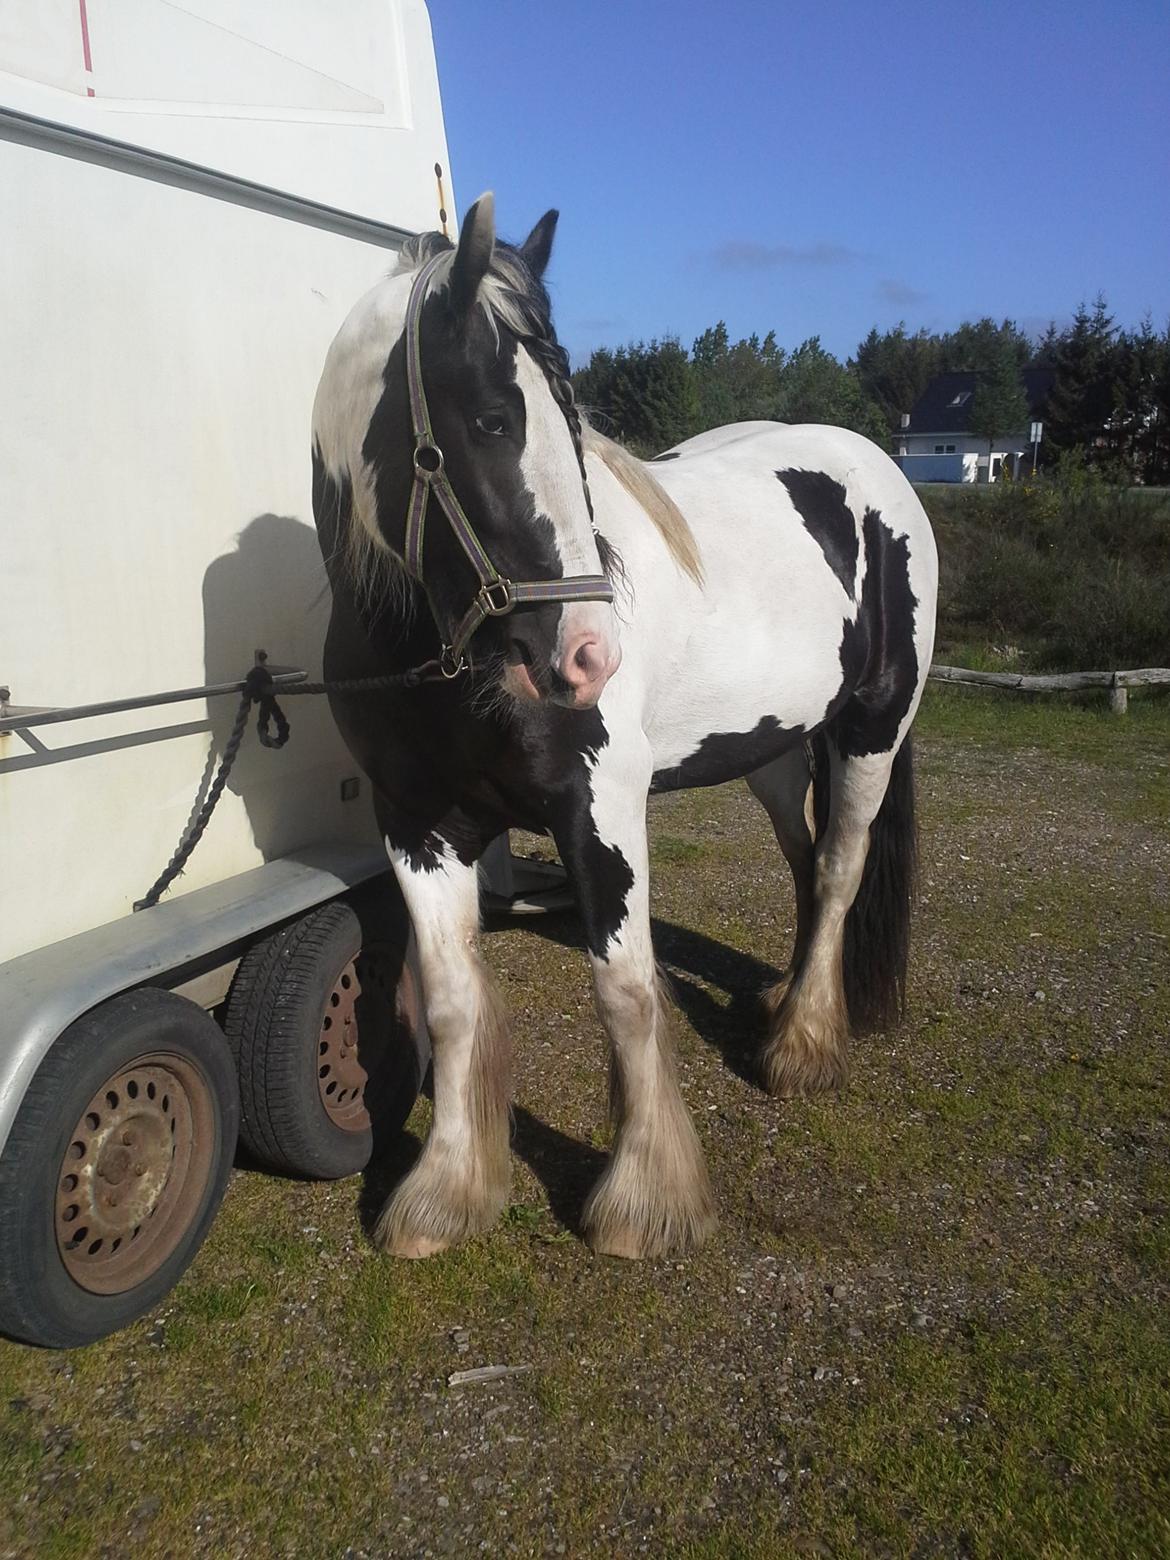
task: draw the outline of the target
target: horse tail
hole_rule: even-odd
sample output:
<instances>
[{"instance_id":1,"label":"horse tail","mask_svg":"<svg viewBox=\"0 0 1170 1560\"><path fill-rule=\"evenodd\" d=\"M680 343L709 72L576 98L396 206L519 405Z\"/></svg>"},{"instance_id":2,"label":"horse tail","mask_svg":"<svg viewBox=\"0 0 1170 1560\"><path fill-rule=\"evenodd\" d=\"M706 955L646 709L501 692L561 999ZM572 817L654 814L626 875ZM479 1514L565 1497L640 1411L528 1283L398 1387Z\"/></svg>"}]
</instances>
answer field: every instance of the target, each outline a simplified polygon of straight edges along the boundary
<instances>
[{"instance_id":1,"label":"horse tail","mask_svg":"<svg viewBox=\"0 0 1170 1560\"><path fill-rule=\"evenodd\" d=\"M855 1035L894 1027L904 1016L911 919L917 866L917 843L912 746L908 735L895 755L885 796L870 830L869 846L859 890L846 918L844 930L843 980L850 1025Z\"/></svg>"}]
</instances>

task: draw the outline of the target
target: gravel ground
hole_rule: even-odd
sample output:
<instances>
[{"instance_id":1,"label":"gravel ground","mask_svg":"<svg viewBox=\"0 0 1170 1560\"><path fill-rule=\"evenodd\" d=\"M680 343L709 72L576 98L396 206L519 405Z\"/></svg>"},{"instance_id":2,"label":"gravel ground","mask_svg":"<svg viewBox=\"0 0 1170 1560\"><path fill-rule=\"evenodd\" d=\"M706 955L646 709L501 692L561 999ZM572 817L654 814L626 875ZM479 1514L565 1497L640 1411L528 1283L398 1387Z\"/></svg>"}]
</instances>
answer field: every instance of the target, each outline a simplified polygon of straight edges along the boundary
<instances>
[{"instance_id":1,"label":"gravel ground","mask_svg":"<svg viewBox=\"0 0 1170 1560\"><path fill-rule=\"evenodd\" d=\"M374 1254L362 1229L393 1173L417 1147L429 1106L421 1100L397 1159L358 1182L310 1186L241 1170L201 1257L159 1315L88 1351L54 1356L0 1343L0 1555L845 1554L1153 1554L1170 1550L1165 1430L1170 1366L1162 1325L1167 1288L1170 833L1164 732L1088 759L1058 746L989 746L950 717L933 721L919 747L923 870L906 1026L855 1046L852 1086L840 1099L777 1104L751 1081L755 992L787 955L792 898L763 816L741 785L663 799L652 806L656 942L677 994L681 1078L713 1171L722 1224L710 1246L688 1260L631 1266L591 1256L572 1231L606 1144L601 1038L572 918L489 931L485 948L513 1013L517 1052L513 1205L492 1235L428 1264L396 1265ZM450 1386L451 1374L491 1364L525 1368L495 1380Z\"/></svg>"}]
</instances>

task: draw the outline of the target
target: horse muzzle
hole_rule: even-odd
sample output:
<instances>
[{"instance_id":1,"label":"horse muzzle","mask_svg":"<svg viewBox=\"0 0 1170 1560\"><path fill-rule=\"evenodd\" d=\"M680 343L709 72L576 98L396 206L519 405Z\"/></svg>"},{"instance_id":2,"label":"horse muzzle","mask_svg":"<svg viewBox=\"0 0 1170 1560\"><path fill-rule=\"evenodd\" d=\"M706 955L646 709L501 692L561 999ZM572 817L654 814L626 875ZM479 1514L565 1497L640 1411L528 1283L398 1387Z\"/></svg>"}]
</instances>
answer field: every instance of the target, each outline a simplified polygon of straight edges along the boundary
<instances>
[{"instance_id":1,"label":"horse muzzle","mask_svg":"<svg viewBox=\"0 0 1170 1560\"><path fill-rule=\"evenodd\" d=\"M608 681L617 671L621 662L620 645L610 645L597 631L587 630L574 636L565 643L552 669L551 678L553 700L570 708L587 709L596 705Z\"/></svg>"},{"instance_id":2,"label":"horse muzzle","mask_svg":"<svg viewBox=\"0 0 1170 1560\"><path fill-rule=\"evenodd\" d=\"M578 612L567 613L547 660L536 651L536 647L526 636L510 635L513 654L504 670L503 687L520 701L537 702L547 701L567 708L582 710L596 705L609 680L618 670L622 656L620 645L605 615Z\"/></svg>"}]
</instances>

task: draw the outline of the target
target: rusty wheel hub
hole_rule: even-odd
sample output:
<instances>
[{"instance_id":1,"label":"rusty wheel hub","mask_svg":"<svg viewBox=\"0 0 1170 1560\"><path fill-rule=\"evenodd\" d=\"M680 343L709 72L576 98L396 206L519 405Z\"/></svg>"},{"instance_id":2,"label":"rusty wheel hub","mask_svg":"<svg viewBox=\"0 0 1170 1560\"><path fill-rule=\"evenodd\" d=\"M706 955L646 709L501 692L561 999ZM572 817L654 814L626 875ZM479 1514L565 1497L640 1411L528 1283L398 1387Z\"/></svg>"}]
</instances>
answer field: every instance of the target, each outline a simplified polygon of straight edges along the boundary
<instances>
[{"instance_id":1,"label":"rusty wheel hub","mask_svg":"<svg viewBox=\"0 0 1170 1560\"><path fill-rule=\"evenodd\" d=\"M363 1131L370 1123L364 1095L369 1076L365 1064L373 1037L363 1035L362 1059L358 1053L357 1003L363 989L356 958L349 961L339 975L324 1005L319 1045L318 1084L322 1104L330 1120L347 1131Z\"/></svg>"},{"instance_id":2,"label":"rusty wheel hub","mask_svg":"<svg viewBox=\"0 0 1170 1560\"><path fill-rule=\"evenodd\" d=\"M405 1020L416 1022L417 999L407 966L399 971L397 985L392 982L397 963L380 955L377 944L358 953L340 972L323 1007L318 1060L318 1086L322 1104L330 1120L345 1131L362 1132L371 1126L371 1103L376 1116L378 1091L389 1081L385 1075L393 1053L397 1027Z\"/></svg>"},{"instance_id":3,"label":"rusty wheel hub","mask_svg":"<svg viewBox=\"0 0 1170 1560\"><path fill-rule=\"evenodd\" d=\"M190 1061L172 1054L143 1056L110 1078L95 1094L75 1127L60 1170L55 1203L55 1230L58 1248L67 1271L79 1286L95 1294L118 1294L146 1280L171 1255L189 1226L206 1187L215 1153L214 1108L208 1084Z\"/></svg>"}]
</instances>

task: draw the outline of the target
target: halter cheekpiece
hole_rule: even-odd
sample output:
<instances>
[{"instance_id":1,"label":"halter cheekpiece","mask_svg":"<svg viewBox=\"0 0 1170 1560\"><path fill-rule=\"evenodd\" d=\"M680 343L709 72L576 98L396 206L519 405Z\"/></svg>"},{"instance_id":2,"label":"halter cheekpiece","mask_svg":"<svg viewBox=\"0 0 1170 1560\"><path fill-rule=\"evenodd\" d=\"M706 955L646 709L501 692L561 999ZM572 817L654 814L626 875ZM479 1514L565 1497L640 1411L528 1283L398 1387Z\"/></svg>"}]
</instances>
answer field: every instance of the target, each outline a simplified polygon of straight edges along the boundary
<instances>
[{"instance_id":1,"label":"halter cheekpiece","mask_svg":"<svg viewBox=\"0 0 1170 1560\"><path fill-rule=\"evenodd\" d=\"M447 256L441 253L426 263L416 275L408 301L405 326L407 382L414 443L413 458L414 477L407 513L404 558L406 572L425 586L423 567L424 531L429 497L434 497L479 579L480 587L442 652L439 663L443 676L451 680L465 669L464 651L476 630L487 618L507 615L520 605L588 600L613 601L613 587L604 575L583 575L551 580L514 582L500 575L487 554L456 495L446 470L443 453L434 438L422 377L421 350L421 317L431 276Z\"/></svg>"}]
</instances>

